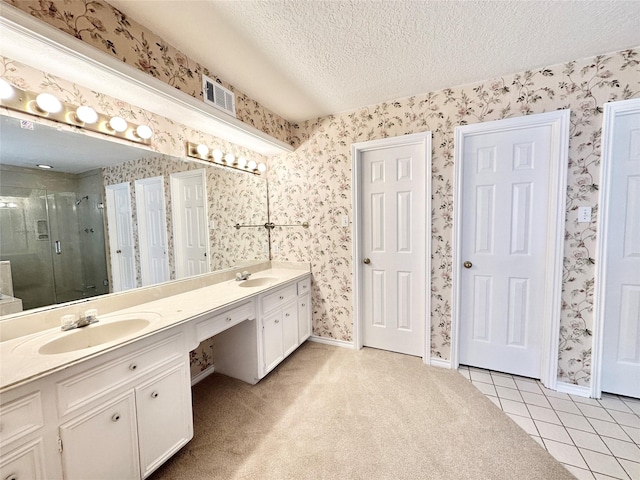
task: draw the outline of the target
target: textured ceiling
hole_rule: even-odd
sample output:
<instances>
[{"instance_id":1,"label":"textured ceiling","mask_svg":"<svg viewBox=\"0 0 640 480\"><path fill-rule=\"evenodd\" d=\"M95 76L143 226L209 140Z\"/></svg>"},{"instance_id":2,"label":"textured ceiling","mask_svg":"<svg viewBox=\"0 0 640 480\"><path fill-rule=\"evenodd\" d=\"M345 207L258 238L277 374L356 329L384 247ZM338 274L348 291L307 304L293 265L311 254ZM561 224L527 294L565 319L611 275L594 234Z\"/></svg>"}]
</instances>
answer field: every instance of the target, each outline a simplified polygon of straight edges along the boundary
<instances>
[{"instance_id":1,"label":"textured ceiling","mask_svg":"<svg viewBox=\"0 0 640 480\"><path fill-rule=\"evenodd\" d=\"M275 0L255 1L183 0L106 0L113 5L267 108L292 121L299 121L407 96L483 80L524 70L615 51L640 45L640 1L529 1L515 0L505 1Z\"/></svg>"}]
</instances>

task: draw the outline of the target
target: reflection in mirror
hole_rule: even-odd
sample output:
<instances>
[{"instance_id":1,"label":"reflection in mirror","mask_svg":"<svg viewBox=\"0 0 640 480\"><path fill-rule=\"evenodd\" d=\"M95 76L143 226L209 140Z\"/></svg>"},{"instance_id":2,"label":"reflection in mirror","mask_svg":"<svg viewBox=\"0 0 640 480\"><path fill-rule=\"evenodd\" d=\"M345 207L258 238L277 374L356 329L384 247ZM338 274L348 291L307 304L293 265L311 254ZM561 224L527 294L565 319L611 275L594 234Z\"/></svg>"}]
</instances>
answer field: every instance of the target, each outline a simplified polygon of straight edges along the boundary
<instances>
[{"instance_id":1,"label":"reflection in mirror","mask_svg":"<svg viewBox=\"0 0 640 480\"><path fill-rule=\"evenodd\" d=\"M150 284L143 280L140 252L149 251L150 232L140 238L138 224L148 218L136 205L136 181L159 177L164 187L163 203L166 228L165 252L169 280L176 279L171 202L170 174L203 168L206 174L209 242L209 264L212 271L268 260L268 234L265 228L234 229L235 223L260 225L268 222L266 178L247 173L165 156L131 145L38 124L22 129L18 119L0 115L0 262L1 316L16 310L2 310L12 296L21 299L24 310L81 299L113 292L112 262L116 253L109 250L105 187L127 182L130 187L134 268L133 287ZM52 170L40 170L38 164L54 165ZM6 261L10 262L11 276L5 275Z\"/></svg>"}]
</instances>

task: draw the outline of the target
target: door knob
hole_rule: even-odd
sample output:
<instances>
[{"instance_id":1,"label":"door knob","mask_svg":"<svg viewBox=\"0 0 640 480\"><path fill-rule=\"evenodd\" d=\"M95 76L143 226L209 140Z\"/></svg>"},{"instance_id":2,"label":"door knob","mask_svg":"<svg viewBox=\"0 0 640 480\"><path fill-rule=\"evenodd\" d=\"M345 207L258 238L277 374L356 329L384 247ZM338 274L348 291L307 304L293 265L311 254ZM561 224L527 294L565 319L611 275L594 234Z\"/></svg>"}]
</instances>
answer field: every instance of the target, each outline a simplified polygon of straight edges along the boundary
<instances>
[{"instance_id":1,"label":"door knob","mask_svg":"<svg viewBox=\"0 0 640 480\"><path fill-rule=\"evenodd\" d=\"M364 258L363 263L366 264L370 264L371 262L372 261L368 258Z\"/></svg>"},{"instance_id":2,"label":"door knob","mask_svg":"<svg viewBox=\"0 0 640 480\"><path fill-rule=\"evenodd\" d=\"M464 267L468 269L472 267L472 263L469 261L465 261L463 264Z\"/></svg>"}]
</instances>

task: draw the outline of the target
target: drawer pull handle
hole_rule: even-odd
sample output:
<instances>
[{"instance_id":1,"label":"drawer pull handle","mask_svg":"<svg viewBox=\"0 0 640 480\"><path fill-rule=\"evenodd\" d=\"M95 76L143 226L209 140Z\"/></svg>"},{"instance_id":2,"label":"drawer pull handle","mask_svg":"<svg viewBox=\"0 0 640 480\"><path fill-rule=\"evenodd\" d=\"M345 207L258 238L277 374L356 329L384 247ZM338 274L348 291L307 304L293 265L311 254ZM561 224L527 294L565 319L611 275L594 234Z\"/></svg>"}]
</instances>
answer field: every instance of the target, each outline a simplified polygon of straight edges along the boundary
<instances>
[{"instance_id":1,"label":"drawer pull handle","mask_svg":"<svg viewBox=\"0 0 640 480\"><path fill-rule=\"evenodd\" d=\"M302 303L301 306L304 307L307 305L304 303Z\"/></svg>"},{"instance_id":2,"label":"drawer pull handle","mask_svg":"<svg viewBox=\"0 0 640 480\"><path fill-rule=\"evenodd\" d=\"M281 321L277 319L277 321L276 319L274 323L277 324Z\"/></svg>"},{"instance_id":3,"label":"drawer pull handle","mask_svg":"<svg viewBox=\"0 0 640 480\"><path fill-rule=\"evenodd\" d=\"M134 363L130 365L129 368L131 371L135 371L137 368L137 364Z\"/></svg>"},{"instance_id":4,"label":"drawer pull handle","mask_svg":"<svg viewBox=\"0 0 640 480\"><path fill-rule=\"evenodd\" d=\"M287 313L286 312L285 317L289 317L290 315L291 314Z\"/></svg>"},{"instance_id":5,"label":"drawer pull handle","mask_svg":"<svg viewBox=\"0 0 640 480\"><path fill-rule=\"evenodd\" d=\"M285 298L283 296L279 296L279 299L282 300Z\"/></svg>"},{"instance_id":6,"label":"drawer pull handle","mask_svg":"<svg viewBox=\"0 0 640 480\"><path fill-rule=\"evenodd\" d=\"M155 391L151 393L151 398L158 398L159 394L157 391Z\"/></svg>"},{"instance_id":7,"label":"drawer pull handle","mask_svg":"<svg viewBox=\"0 0 640 480\"><path fill-rule=\"evenodd\" d=\"M113 422L118 422L120 419L121 418L119 414L117 413L115 414L111 417L111 418Z\"/></svg>"},{"instance_id":8,"label":"drawer pull handle","mask_svg":"<svg viewBox=\"0 0 640 480\"><path fill-rule=\"evenodd\" d=\"M227 317L226 320L227 322L231 322L232 320L232 318L231 317Z\"/></svg>"}]
</instances>

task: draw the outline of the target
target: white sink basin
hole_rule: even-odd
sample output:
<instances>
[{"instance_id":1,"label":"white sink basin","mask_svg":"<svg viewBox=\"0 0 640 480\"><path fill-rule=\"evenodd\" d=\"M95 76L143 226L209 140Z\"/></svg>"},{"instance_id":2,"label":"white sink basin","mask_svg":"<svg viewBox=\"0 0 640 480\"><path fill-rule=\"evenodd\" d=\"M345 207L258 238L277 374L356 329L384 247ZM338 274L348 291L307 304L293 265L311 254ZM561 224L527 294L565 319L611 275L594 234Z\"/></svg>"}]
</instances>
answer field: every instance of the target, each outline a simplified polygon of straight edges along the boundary
<instances>
[{"instance_id":1,"label":"white sink basin","mask_svg":"<svg viewBox=\"0 0 640 480\"><path fill-rule=\"evenodd\" d=\"M44 355L65 353L92 347L113 341L127 336L132 335L145 328L150 324L149 320L141 318L130 318L125 320L114 321L107 323L99 323L62 333L57 337L45 343L38 349L38 353Z\"/></svg>"},{"instance_id":2,"label":"white sink basin","mask_svg":"<svg viewBox=\"0 0 640 480\"><path fill-rule=\"evenodd\" d=\"M259 278L255 278L242 281L238 283L238 286L246 288L259 287L267 286L278 280L274 277L261 277Z\"/></svg>"}]
</instances>

